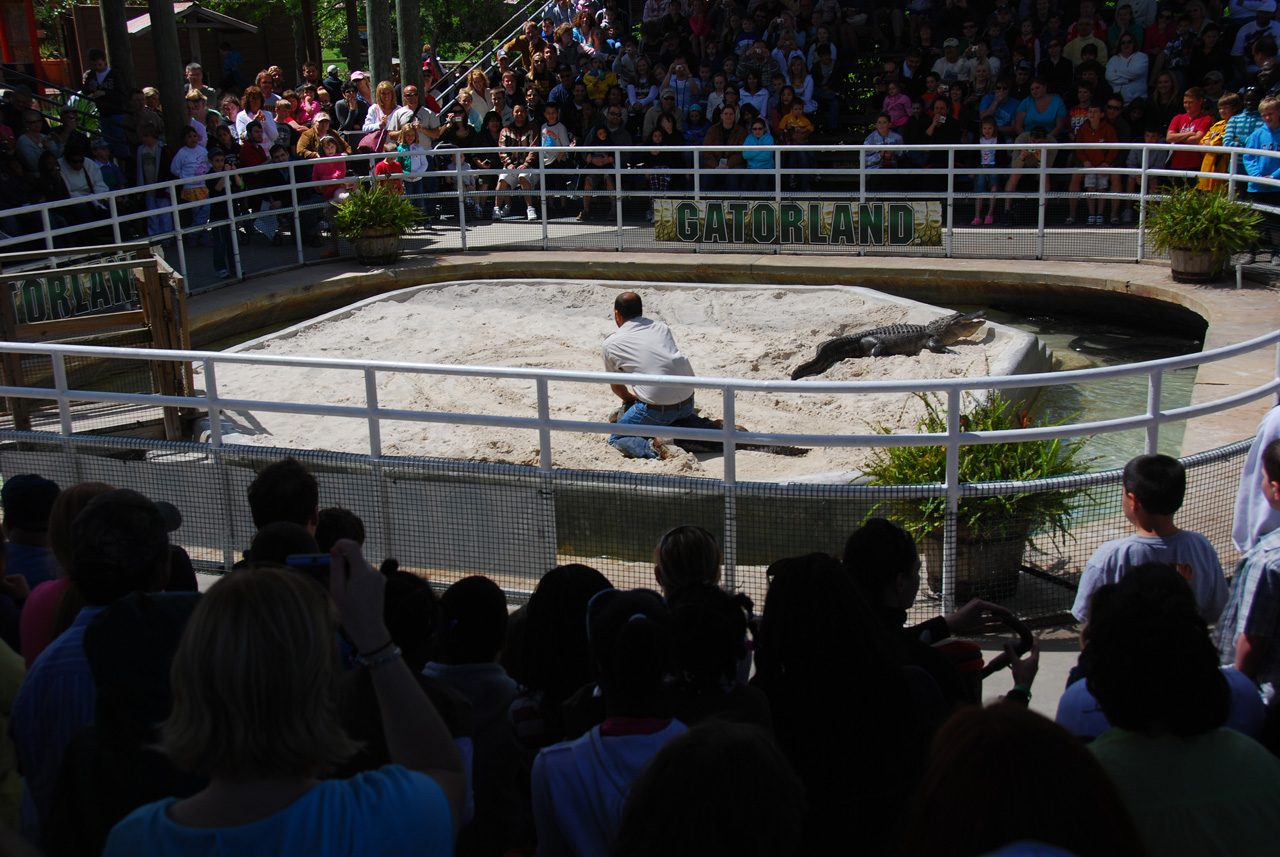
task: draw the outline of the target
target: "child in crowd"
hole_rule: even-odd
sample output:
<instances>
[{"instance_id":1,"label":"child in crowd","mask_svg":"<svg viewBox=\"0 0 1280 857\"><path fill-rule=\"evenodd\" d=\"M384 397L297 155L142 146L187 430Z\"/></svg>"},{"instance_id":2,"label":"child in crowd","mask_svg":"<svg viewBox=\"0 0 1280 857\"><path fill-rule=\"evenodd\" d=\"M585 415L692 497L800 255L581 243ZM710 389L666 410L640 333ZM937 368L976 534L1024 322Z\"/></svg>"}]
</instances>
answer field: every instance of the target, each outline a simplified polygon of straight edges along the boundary
<instances>
[{"instance_id":1,"label":"child in crowd","mask_svg":"<svg viewBox=\"0 0 1280 857\"><path fill-rule=\"evenodd\" d=\"M1105 199L1100 198L1099 194L1106 191L1109 185L1109 173L1104 171L1112 167L1119 155L1119 149L1082 148L1075 151L1083 170L1072 175L1069 187L1069 214L1066 224L1073 225L1082 186L1086 192L1094 191L1087 196L1088 220L1089 225L1103 225L1104 219ZM1087 108L1087 122L1076 131L1076 142L1082 144L1118 144L1116 130L1104 119L1104 108L1102 104L1089 104ZM1112 224L1120 224L1113 207Z\"/></svg>"},{"instance_id":2,"label":"child in crowd","mask_svg":"<svg viewBox=\"0 0 1280 857\"><path fill-rule=\"evenodd\" d=\"M973 176L975 199L975 213L971 225L993 225L996 204L995 193L1000 185L1000 177L996 171L999 152L993 148L980 149L980 171ZM996 121L990 117L981 121L978 143L994 146L1000 143ZM990 194L990 202L986 216L982 216L984 194Z\"/></svg>"},{"instance_id":3,"label":"child in crowd","mask_svg":"<svg viewBox=\"0 0 1280 857\"><path fill-rule=\"evenodd\" d=\"M155 124L146 122L139 125L138 132L140 143L136 157L136 173L138 186L150 186L174 178L171 169L172 155L159 139L159 130ZM149 215L147 221L147 234L153 236L171 232L173 228L172 217L168 212ZM167 207L169 202L167 191L159 189L144 192L143 201L147 211L154 211Z\"/></svg>"},{"instance_id":4,"label":"child in crowd","mask_svg":"<svg viewBox=\"0 0 1280 857\"><path fill-rule=\"evenodd\" d=\"M899 129L907 123L911 114L911 101L908 95L903 94L897 81L889 81L888 86L888 94L884 100L882 111L890 117L890 126L895 130Z\"/></svg>"},{"instance_id":5,"label":"child in crowd","mask_svg":"<svg viewBox=\"0 0 1280 857\"><path fill-rule=\"evenodd\" d=\"M815 129L812 121L804 114L804 103L798 100L791 103L791 112L780 119L779 126L783 143L790 145L807 145L810 141ZM786 152L784 165L791 174L789 178L791 189L806 192L811 189L811 177L816 169L815 153L811 151Z\"/></svg>"},{"instance_id":6,"label":"child in crowd","mask_svg":"<svg viewBox=\"0 0 1280 857\"><path fill-rule=\"evenodd\" d=\"M95 162L99 169L104 183L110 191L116 191L126 187L126 180L122 171L111 159L109 146L106 140L99 138L93 141L91 145L91 153Z\"/></svg>"},{"instance_id":7,"label":"child in crowd","mask_svg":"<svg viewBox=\"0 0 1280 857\"><path fill-rule=\"evenodd\" d=\"M430 159L426 151L420 143L417 125L408 125L403 130L395 150L402 155L397 161L405 175L404 186L413 202L427 215L434 214L434 204L424 195L427 191L425 179L430 168Z\"/></svg>"},{"instance_id":8,"label":"child in crowd","mask_svg":"<svg viewBox=\"0 0 1280 857\"><path fill-rule=\"evenodd\" d=\"M1171 149L1147 150L1147 167L1153 170L1166 169L1170 158ZM1165 142L1165 128L1149 127L1144 130L1143 139L1148 145ZM1139 148L1133 148L1129 152L1125 165L1130 169L1138 169L1142 168L1143 150ZM1127 180L1126 193L1132 195L1139 193L1140 176L1130 175ZM1158 189L1161 180L1158 176L1148 175L1145 194L1154 194ZM1121 214L1121 222L1128 223L1133 220L1133 200L1127 200Z\"/></svg>"},{"instance_id":9,"label":"child in crowd","mask_svg":"<svg viewBox=\"0 0 1280 857\"><path fill-rule=\"evenodd\" d=\"M1078 587L1076 599L1071 612L1081 622L1089 620L1089 598L1101 586L1119 581L1130 568L1149 562L1165 563L1173 566L1190 585L1194 593L1200 614L1209 623L1215 623L1227 600L1227 584L1216 552L1209 541L1200 534L1177 528L1172 519L1182 504L1186 487L1186 470L1178 460L1164 454L1139 455L1128 462L1123 471L1123 508L1126 519L1135 526L1135 535L1106 542L1090 557Z\"/></svg>"},{"instance_id":10,"label":"child in crowd","mask_svg":"<svg viewBox=\"0 0 1280 857\"><path fill-rule=\"evenodd\" d=\"M238 193L244 190L244 181L227 166L225 155L220 148L209 149L209 178L205 181L212 203L212 257L216 276L226 280L236 268L230 224L232 202L228 196L228 181L231 193Z\"/></svg>"},{"instance_id":11,"label":"child in crowd","mask_svg":"<svg viewBox=\"0 0 1280 857\"><path fill-rule=\"evenodd\" d=\"M386 155L374 168L375 180L381 182L396 194L404 194L404 182L400 177L405 171L399 158L393 156L397 151L397 144L393 142L386 142L382 148Z\"/></svg>"},{"instance_id":12,"label":"child in crowd","mask_svg":"<svg viewBox=\"0 0 1280 857\"><path fill-rule=\"evenodd\" d=\"M173 157L171 163L171 169L175 178L188 179L181 192L182 199L187 202L194 202L208 199L209 193L202 177L209 172L210 166L205 147L200 146L200 133L192 126L186 126L183 132L183 145ZM205 204L190 210L194 227L203 227L209 220L209 206ZM201 230L194 241L201 246L212 246L212 239Z\"/></svg>"}]
</instances>

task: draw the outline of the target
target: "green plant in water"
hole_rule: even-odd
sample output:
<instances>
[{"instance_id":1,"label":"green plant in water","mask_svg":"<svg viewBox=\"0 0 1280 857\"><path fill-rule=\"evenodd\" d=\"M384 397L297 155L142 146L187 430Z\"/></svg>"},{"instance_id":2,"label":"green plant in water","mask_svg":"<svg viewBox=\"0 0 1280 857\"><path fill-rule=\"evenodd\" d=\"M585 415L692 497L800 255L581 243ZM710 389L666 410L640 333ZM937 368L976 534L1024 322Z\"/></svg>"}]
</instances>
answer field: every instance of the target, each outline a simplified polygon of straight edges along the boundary
<instances>
[{"instance_id":1,"label":"green plant in water","mask_svg":"<svg viewBox=\"0 0 1280 857\"><path fill-rule=\"evenodd\" d=\"M369 231L393 228L402 233L417 223L421 217L421 211L405 197L395 192L388 183L380 182L371 184L362 184L336 205L333 220L339 235L344 239L353 240L363 237Z\"/></svg>"},{"instance_id":2,"label":"green plant in water","mask_svg":"<svg viewBox=\"0 0 1280 857\"><path fill-rule=\"evenodd\" d=\"M1227 195L1226 188L1213 191L1200 190L1192 186L1173 190L1162 200L1150 205L1146 216L1145 227L1150 246L1157 253L1166 253L1170 250L1207 251L1222 256L1248 251L1259 238L1258 226L1263 215L1246 204Z\"/></svg>"},{"instance_id":3,"label":"green plant in water","mask_svg":"<svg viewBox=\"0 0 1280 857\"><path fill-rule=\"evenodd\" d=\"M1073 511L1073 498L1084 491L1077 489L964 498L960 499L957 522L961 539L1002 539L1016 534L1027 536L1036 532L1047 532L1054 541L1067 534ZM1086 468L1090 462L1082 456L1083 440L1048 440L961 446L959 454L960 483L1026 481L1069 475ZM941 446L879 448L865 472L875 485L914 485L944 482L946 469L946 448ZM945 521L946 497L889 499L874 506L872 513L895 519L917 539L941 532ZM1017 414L1009 401L993 390L976 399L973 407L960 415L960 429L965 432L1014 430L1027 427L1025 414ZM945 433L948 427L943 403L926 394L917 394L926 411L915 429L921 433ZM883 423L873 427L877 433L889 434L894 430Z\"/></svg>"}]
</instances>

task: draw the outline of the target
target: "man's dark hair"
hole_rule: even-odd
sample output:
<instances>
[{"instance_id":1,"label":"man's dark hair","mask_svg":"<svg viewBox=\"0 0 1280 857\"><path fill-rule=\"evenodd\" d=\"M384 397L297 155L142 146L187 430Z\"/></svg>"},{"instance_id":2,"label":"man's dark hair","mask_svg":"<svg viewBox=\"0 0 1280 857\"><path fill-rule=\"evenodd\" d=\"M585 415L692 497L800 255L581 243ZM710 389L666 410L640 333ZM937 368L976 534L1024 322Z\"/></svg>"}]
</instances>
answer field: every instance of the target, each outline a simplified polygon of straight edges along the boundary
<instances>
[{"instance_id":1,"label":"man's dark hair","mask_svg":"<svg viewBox=\"0 0 1280 857\"><path fill-rule=\"evenodd\" d=\"M356 513L341 507L329 507L321 510L320 509L315 537L322 552L328 552L339 539L347 538L361 545L365 544L366 530L362 520Z\"/></svg>"},{"instance_id":2,"label":"man's dark hair","mask_svg":"<svg viewBox=\"0 0 1280 857\"><path fill-rule=\"evenodd\" d=\"M90 63L100 60L106 60L107 58L105 52L101 49L96 48L88 50L87 57Z\"/></svg>"},{"instance_id":3,"label":"man's dark hair","mask_svg":"<svg viewBox=\"0 0 1280 857\"><path fill-rule=\"evenodd\" d=\"M1270 442L1263 451L1262 456L1262 460L1263 468L1269 480L1280 482L1280 438Z\"/></svg>"},{"instance_id":4,"label":"man's dark hair","mask_svg":"<svg viewBox=\"0 0 1280 857\"><path fill-rule=\"evenodd\" d=\"M318 506L319 498L318 484L315 478L305 466L291 456L281 461L275 462L263 469L249 486L248 499L255 527L260 528L277 521L289 521L306 527L310 522Z\"/></svg>"},{"instance_id":5,"label":"man's dark hair","mask_svg":"<svg viewBox=\"0 0 1280 857\"><path fill-rule=\"evenodd\" d=\"M321 552L314 537L304 526L292 522L278 521L260 528L254 537L249 552L249 558L255 563L272 563L284 565L288 556L296 554L315 554ZM322 584L328 586L328 565L324 569Z\"/></svg>"},{"instance_id":6,"label":"man's dark hair","mask_svg":"<svg viewBox=\"0 0 1280 857\"><path fill-rule=\"evenodd\" d=\"M165 521L159 509L147 497L128 489L118 489L94 497L72 522L69 533L72 549L70 576L89 605L98 606L106 605L134 591L154 591L164 586L170 555Z\"/></svg>"},{"instance_id":7,"label":"man's dark hair","mask_svg":"<svg viewBox=\"0 0 1280 857\"><path fill-rule=\"evenodd\" d=\"M1126 464L1123 473L1123 485L1126 493L1132 493L1147 512L1159 515L1173 515L1182 505L1186 488L1186 472L1181 462L1171 456L1160 454L1136 456Z\"/></svg>"},{"instance_id":8,"label":"man's dark hair","mask_svg":"<svg viewBox=\"0 0 1280 857\"><path fill-rule=\"evenodd\" d=\"M1135 731L1163 730L1184 737L1202 734L1223 725L1229 711L1230 690L1219 668L1217 653L1186 581L1169 565L1149 562L1130 570L1119 582L1099 588L1092 598L1088 640L1080 661L1088 674L1088 687L1112 726Z\"/></svg>"},{"instance_id":9,"label":"man's dark hair","mask_svg":"<svg viewBox=\"0 0 1280 857\"><path fill-rule=\"evenodd\" d=\"M445 663L454 665L492 663L506 646L508 613L505 595L494 581L479 574L464 578L451 585L440 598L441 624L437 639L439 656Z\"/></svg>"},{"instance_id":10,"label":"man's dark hair","mask_svg":"<svg viewBox=\"0 0 1280 857\"><path fill-rule=\"evenodd\" d=\"M281 144L277 143L271 146L269 150L269 155L276 155L277 150L282 151L288 153L289 149Z\"/></svg>"},{"instance_id":11,"label":"man's dark hair","mask_svg":"<svg viewBox=\"0 0 1280 857\"><path fill-rule=\"evenodd\" d=\"M643 312L642 302L641 298L637 293L628 291L623 293L616 298L614 308L624 320L628 320L641 316Z\"/></svg>"}]
</instances>

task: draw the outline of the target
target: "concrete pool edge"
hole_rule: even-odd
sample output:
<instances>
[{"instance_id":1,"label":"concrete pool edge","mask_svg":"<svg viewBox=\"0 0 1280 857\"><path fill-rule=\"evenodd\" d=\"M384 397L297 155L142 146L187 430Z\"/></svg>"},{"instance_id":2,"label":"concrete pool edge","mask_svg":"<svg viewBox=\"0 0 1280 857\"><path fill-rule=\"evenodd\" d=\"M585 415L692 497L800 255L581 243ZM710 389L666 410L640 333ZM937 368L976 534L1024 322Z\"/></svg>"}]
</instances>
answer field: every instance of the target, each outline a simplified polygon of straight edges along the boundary
<instances>
[{"instance_id":1,"label":"concrete pool edge","mask_svg":"<svg viewBox=\"0 0 1280 857\"><path fill-rule=\"evenodd\" d=\"M1105 293L1119 299L1118 308L1174 319L1193 312L1207 322L1204 349L1224 347L1280 328L1280 304L1273 289L1253 285L1239 291L1226 284L1192 285L1174 283L1165 265L1151 264L1013 260L735 254L582 254L571 256L533 251L407 257L391 267L371 269L353 260L278 272L189 298L191 338L196 347L249 330L298 322L371 297L411 286L463 279L551 278L712 283L840 284L862 286L927 303L994 303L1009 301L1063 307L1089 293ZM1251 355L1201 368L1192 402L1211 401L1261 385L1274 377L1274 363ZM1271 402L1265 399L1224 413L1195 420L1188 426L1183 454L1219 447L1250 436Z\"/></svg>"}]
</instances>

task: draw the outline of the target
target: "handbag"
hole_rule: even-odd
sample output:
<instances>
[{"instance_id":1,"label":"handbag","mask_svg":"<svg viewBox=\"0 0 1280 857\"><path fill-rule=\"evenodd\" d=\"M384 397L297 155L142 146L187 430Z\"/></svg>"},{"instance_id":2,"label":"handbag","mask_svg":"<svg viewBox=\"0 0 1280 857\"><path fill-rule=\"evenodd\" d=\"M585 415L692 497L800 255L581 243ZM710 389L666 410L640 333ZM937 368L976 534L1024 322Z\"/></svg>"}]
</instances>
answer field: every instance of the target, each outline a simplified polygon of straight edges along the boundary
<instances>
[{"instance_id":1,"label":"handbag","mask_svg":"<svg viewBox=\"0 0 1280 857\"><path fill-rule=\"evenodd\" d=\"M360 153L381 152L388 132L385 127L379 130L371 132L363 136L358 143L356 151Z\"/></svg>"}]
</instances>

